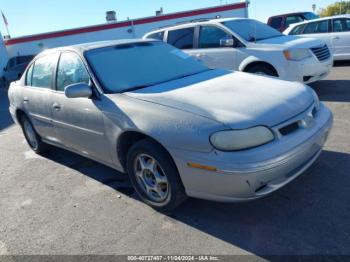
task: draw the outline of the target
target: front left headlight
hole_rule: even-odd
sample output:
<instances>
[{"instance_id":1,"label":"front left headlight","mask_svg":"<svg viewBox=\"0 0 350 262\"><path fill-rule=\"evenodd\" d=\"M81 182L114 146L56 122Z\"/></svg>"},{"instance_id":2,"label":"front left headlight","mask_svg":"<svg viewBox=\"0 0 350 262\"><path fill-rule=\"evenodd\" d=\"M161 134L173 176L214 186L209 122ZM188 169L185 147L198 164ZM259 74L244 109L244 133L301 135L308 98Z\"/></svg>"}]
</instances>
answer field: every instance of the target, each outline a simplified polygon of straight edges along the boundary
<instances>
[{"instance_id":1,"label":"front left headlight","mask_svg":"<svg viewBox=\"0 0 350 262\"><path fill-rule=\"evenodd\" d=\"M266 127L262 126L257 126L252 128L241 130L231 130L221 131L217 132L210 136L210 142L216 149L224 151L236 151L256 147L267 143L274 140L274 136L271 130Z\"/></svg>"},{"instance_id":2,"label":"front left headlight","mask_svg":"<svg viewBox=\"0 0 350 262\"><path fill-rule=\"evenodd\" d=\"M300 61L305 59L311 57L311 53L309 49L301 48L297 48L299 49L292 49L283 51L284 55L287 60L294 61Z\"/></svg>"}]
</instances>

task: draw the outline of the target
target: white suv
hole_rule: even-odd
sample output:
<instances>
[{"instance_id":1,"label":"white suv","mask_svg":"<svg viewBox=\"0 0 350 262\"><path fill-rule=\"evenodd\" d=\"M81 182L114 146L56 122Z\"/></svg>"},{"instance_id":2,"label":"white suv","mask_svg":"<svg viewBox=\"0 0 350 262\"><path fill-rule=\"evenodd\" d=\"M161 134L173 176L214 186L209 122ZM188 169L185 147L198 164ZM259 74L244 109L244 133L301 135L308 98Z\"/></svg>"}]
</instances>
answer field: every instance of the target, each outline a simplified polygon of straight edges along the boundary
<instances>
[{"instance_id":1,"label":"white suv","mask_svg":"<svg viewBox=\"0 0 350 262\"><path fill-rule=\"evenodd\" d=\"M202 20L159 29L146 34L143 38L154 39L158 39L166 42L201 60L211 68L222 68L260 74L275 76L285 80L307 83L313 82L321 79L327 76L331 69L333 64L333 57L327 45L322 40L297 37L298 36L286 36L269 26L253 19L237 18L230 18L228 19Z\"/></svg>"}]
</instances>

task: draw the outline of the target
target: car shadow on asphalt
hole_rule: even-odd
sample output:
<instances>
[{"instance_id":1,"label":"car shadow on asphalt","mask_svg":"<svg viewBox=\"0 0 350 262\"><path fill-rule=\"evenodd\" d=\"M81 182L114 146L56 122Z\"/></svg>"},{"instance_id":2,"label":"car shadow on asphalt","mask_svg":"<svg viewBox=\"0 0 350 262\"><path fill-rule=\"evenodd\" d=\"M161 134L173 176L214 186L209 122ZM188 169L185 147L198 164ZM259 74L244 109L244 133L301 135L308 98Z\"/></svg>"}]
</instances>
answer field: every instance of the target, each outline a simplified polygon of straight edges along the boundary
<instances>
[{"instance_id":1,"label":"car shadow on asphalt","mask_svg":"<svg viewBox=\"0 0 350 262\"><path fill-rule=\"evenodd\" d=\"M350 80L323 80L313 83L309 85L315 90L319 97L321 101L330 102L350 102Z\"/></svg>"},{"instance_id":2,"label":"car shadow on asphalt","mask_svg":"<svg viewBox=\"0 0 350 262\"><path fill-rule=\"evenodd\" d=\"M0 88L0 132L4 129L5 129L12 125L13 123L12 119L9 113L9 103L7 95L7 89L3 88Z\"/></svg>"},{"instance_id":3,"label":"car shadow on asphalt","mask_svg":"<svg viewBox=\"0 0 350 262\"><path fill-rule=\"evenodd\" d=\"M170 217L208 234L249 252L257 255L324 254L350 254L350 190L350 154L328 151L323 151L320 157L310 169L290 184L266 198L251 202L228 204L192 199L186 202Z\"/></svg>"},{"instance_id":4,"label":"car shadow on asphalt","mask_svg":"<svg viewBox=\"0 0 350 262\"><path fill-rule=\"evenodd\" d=\"M349 193L350 183L350 154L328 151L323 151L320 157L310 169L290 184L266 198L251 202L241 203L219 203L196 199L189 199L176 210L169 214L165 214L170 220L183 223L207 234L254 254L262 256L294 254L349 254L350 246L349 236L350 228L350 197ZM118 193L122 193L137 201L140 201L131 186L127 176L103 165L62 149L54 149L46 155L46 157L63 165L70 167L91 178L114 189Z\"/></svg>"}]
</instances>

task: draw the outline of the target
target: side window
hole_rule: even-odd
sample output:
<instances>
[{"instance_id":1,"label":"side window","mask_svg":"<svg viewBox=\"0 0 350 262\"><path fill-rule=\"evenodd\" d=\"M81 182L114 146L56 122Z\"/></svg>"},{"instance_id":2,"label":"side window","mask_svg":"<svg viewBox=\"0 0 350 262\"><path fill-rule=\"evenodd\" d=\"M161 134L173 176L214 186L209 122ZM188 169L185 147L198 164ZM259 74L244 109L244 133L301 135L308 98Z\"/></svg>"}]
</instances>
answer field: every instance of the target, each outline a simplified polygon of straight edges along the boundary
<instances>
[{"instance_id":1,"label":"side window","mask_svg":"<svg viewBox=\"0 0 350 262\"><path fill-rule=\"evenodd\" d=\"M302 34L306 25L304 24L302 25L297 26L288 34L293 35L297 35Z\"/></svg>"},{"instance_id":2,"label":"side window","mask_svg":"<svg viewBox=\"0 0 350 262\"><path fill-rule=\"evenodd\" d=\"M271 21L270 26L276 29L279 29L281 27L282 21L283 18L281 17L275 17L271 19Z\"/></svg>"},{"instance_id":3,"label":"side window","mask_svg":"<svg viewBox=\"0 0 350 262\"><path fill-rule=\"evenodd\" d=\"M57 62L57 54L51 54L42 57L36 60L34 66L32 74L32 86L43 88L51 88L53 75L53 70Z\"/></svg>"},{"instance_id":4,"label":"side window","mask_svg":"<svg viewBox=\"0 0 350 262\"><path fill-rule=\"evenodd\" d=\"M76 54L67 52L61 54L59 61L57 72L57 82L56 87L58 91L64 91L65 87L72 84L77 83L84 83L89 84L90 77L83 63L80 58Z\"/></svg>"},{"instance_id":5,"label":"side window","mask_svg":"<svg viewBox=\"0 0 350 262\"><path fill-rule=\"evenodd\" d=\"M325 21L321 21L317 23L317 27L315 31L315 33L327 33L328 31L328 20L323 20Z\"/></svg>"},{"instance_id":6,"label":"side window","mask_svg":"<svg viewBox=\"0 0 350 262\"><path fill-rule=\"evenodd\" d=\"M163 41L164 37L164 31L160 32L154 33L148 36L147 35L147 39L154 39Z\"/></svg>"},{"instance_id":7,"label":"side window","mask_svg":"<svg viewBox=\"0 0 350 262\"><path fill-rule=\"evenodd\" d=\"M28 70L27 70L25 83L27 86L31 86L32 84L32 76L34 64L32 64Z\"/></svg>"},{"instance_id":8,"label":"side window","mask_svg":"<svg viewBox=\"0 0 350 262\"><path fill-rule=\"evenodd\" d=\"M346 31L350 31L350 19L345 19L345 21Z\"/></svg>"},{"instance_id":9,"label":"side window","mask_svg":"<svg viewBox=\"0 0 350 262\"><path fill-rule=\"evenodd\" d=\"M188 28L176 30L169 31L168 34L168 38L167 40L168 44L175 46L176 48L183 49L192 49L193 47L194 32L194 28L192 27L193 28Z\"/></svg>"},{"instance_id":10,"label":"side window","mask_svg":"<svg viewBox=\"0 0 350 262\"><path fill-rule=\"evenodd\" d=\"M287 27L291 24L292 24L304 21L304 19L300 16L290 16L286 17L286 22L285 26Z\"/></svg>"},{"instance_id":11,"label":"side window","mask_svg":"<svg viewBox=\"0 0 350 262\"><path fill-rule=\"evenodd\" d=\"M306 34L311 34L315 33L315 32L317 28L317 23L313 22L315 23L311 23L307 24L307 25L303 33Z\"/></svg>"},{"instance_id":12,"label":"side window","mask_svg":"<svg viewBox=\"0 0 350 262\"><path fill-rule=\"evenodd\" d=\"M350 19L334 19L333 22L333 32L341 32L350 31Z\"/></svg>"},{"instance_id":13,"label":"side window","mask_svg":"<svg viewBox=\"0 0 350 262\"><path fill-rule=\"evenodd\" d=\"M225 39L232 39L232 36L231 36L221 29L214 26L203 26L200 28L199 43L199 48L216 48L221 47L221 41Z\"/></svg>"}]
</instances>

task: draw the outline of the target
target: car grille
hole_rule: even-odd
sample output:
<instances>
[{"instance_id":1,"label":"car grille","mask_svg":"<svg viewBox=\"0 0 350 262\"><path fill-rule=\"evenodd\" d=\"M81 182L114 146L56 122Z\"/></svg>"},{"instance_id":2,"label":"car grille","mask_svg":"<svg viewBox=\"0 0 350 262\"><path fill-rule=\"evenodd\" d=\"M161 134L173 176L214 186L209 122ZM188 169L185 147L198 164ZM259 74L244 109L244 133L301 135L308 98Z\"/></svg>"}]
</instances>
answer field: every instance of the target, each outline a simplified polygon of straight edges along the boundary
<instances>
[{"instance_id":1,"label":"car grille","mask_svg":"<svg viewBox=\"0 0 350 262\"><path fill-rule=\"evenodd\" d=\"M323 61L325 61L329 59L331 55L328 47L326 46L328 45L325 45L321 47L317 47L311 48L312 51L318 59L318 60L322 62Z\"/></svg>"}]
</instances>

